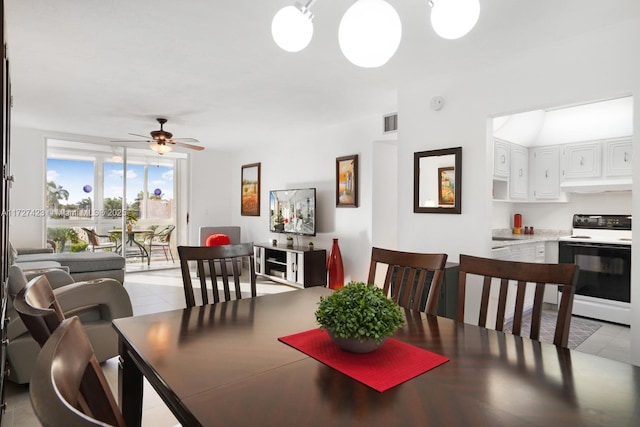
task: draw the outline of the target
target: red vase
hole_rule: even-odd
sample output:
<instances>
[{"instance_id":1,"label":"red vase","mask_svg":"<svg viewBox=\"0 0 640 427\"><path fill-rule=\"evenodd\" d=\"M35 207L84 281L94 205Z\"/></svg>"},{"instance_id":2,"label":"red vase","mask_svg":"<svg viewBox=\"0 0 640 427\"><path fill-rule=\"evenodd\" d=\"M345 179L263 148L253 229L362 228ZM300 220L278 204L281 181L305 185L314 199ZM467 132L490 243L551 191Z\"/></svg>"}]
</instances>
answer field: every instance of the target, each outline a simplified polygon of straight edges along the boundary
<instances>
[{"instance_id":1,"label":"red vase","mask_svg":"<svg viewBox=\"0 0 640 427\"><path fill-rule=\"evenodd\" d=\"M334 238L327 265L329 281L328 282L328 287L332 289L336 289L340 288L344 286L344 274L343 263L340 250L338 243L338 239Z\"/></svg>"}]
</instances>

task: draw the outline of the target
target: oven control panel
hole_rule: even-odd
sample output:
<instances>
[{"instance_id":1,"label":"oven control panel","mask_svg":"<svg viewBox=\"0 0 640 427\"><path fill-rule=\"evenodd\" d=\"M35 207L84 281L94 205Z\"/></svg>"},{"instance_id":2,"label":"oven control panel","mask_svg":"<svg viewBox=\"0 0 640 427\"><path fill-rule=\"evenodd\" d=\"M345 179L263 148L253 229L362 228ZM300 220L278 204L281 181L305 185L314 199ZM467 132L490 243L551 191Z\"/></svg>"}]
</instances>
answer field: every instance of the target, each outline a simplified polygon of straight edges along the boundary
<instances>
[{"instance_id":1,"label":"oven control panel","mask_svg":"<svg viewBox=\"0 0 640 427\"><path fill-rule=\"evenodd\" d=\"M632 219L632 215L597 215L575 214L573 217L573 228L594 229L630 230L631 230Z\"/></svg>"}]
</instances>

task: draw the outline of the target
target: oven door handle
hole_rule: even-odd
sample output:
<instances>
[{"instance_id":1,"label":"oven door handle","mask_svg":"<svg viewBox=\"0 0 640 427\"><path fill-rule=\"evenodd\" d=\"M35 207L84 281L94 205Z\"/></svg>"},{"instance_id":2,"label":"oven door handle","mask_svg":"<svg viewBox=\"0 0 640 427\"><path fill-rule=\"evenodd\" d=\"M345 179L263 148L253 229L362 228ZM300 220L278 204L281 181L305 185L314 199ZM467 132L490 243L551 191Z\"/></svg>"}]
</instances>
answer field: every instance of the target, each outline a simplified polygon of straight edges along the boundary
<instances>
[{"instance_id":1,"label":"oven door handle","mask_svg":"<svg viewBox=\"0 0 640 427\"><path fill-rule=\"evenodd\" d=\"M623 245L618 246L600 245L581 244L573 243L566 243L562 246L567 247L587 248L590 249L607 249L616 250L631 251L631 246Z\"/></svg>"}]
</instances>

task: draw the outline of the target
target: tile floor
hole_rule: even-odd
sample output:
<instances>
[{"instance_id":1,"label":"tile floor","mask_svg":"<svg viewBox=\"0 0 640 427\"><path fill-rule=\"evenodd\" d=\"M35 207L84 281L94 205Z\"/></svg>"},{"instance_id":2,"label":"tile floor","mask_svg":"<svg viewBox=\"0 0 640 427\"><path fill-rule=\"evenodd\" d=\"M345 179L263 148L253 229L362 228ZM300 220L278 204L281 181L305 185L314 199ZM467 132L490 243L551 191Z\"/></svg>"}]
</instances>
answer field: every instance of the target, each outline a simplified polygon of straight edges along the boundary
<instances>
[{"instance_id":1,"label":"tile floor","mask_svg":"<svg viewBox=\"0 0 640 427\"><path fill-rule=\"evenodd\" d=\"M125 287L131 295L134 315L138 315L181 308L185 306L180 271L170 262L164 265L156 263L155 268L166 268L152 271L140 266L140 272L127 272ZM604 323L599 329L579 346L577 350L628 363L630 359L630 328L619 325ZM2 420L2 427L24 427L39 426L30 404L27 385L17 385L7 381L6 394L7 409ZM161 427L178 425L177 421L152 388L145 383L143 410L143 426ZM102 365L115 396L117 396L117 358L112 358ZM294 288L259 279L258 294L282 292L293 290Z\"/></svg>"}]
</instances>

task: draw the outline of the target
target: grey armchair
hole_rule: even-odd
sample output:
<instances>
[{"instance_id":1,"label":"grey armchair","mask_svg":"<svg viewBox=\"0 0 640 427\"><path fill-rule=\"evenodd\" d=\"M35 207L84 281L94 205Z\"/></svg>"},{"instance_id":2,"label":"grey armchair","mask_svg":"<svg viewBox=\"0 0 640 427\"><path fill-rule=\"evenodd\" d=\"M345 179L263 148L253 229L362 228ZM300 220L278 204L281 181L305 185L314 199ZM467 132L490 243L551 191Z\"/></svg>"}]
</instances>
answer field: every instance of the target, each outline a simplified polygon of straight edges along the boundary
<instances>
[{"instance_id":1,"label":"grey armchair","mask_svg":"<svg viewBox=\"0 0 640 427\"><path fill-rule=\"evenodd\" d=\"M78 316L82 323L94 349L99 362L118 355L118 340L111 324L113 319L132 316L133 312L129 295L120 282L114 279L99 279L81 282L75 282L67 272L59 269L47 269L30 271L28 278L19 266L14 265L9 268L8 286L9 292L7 315L10 319L7 326L7 357L9 365L9 380L21 384L29 382L40 347L32 337L13 306L13 300L30 278L43 274L47 276L65 317Z\"/></svg>"}]
</instances>

